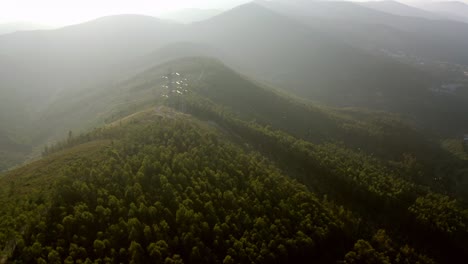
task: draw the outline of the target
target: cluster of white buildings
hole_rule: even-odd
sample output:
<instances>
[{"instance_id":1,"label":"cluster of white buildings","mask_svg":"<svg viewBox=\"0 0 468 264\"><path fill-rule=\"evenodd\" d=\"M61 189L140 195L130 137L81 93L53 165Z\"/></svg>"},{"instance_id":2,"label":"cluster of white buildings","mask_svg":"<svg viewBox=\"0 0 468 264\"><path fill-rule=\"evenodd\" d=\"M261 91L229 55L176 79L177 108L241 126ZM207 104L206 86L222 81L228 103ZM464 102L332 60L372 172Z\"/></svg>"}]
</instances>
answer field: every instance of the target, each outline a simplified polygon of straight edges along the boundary
<instances>
[{"instance_id":1,"label":"cluster of white buildings","mask_svg":"<svg viewBox=\"0 0 468 264\"><path fill-rule=\"evenodd\" d=\"M182 95L188 92L188 79L184 78L183 78L181 74L177 72L173 73L169 73L169 74L162 77L164 79L168 82L167 83L161 86L167 91L165 92L164 92L162 96L166 98L167 98L172 94L177 94Z\"/></svg>"}]
</instances>

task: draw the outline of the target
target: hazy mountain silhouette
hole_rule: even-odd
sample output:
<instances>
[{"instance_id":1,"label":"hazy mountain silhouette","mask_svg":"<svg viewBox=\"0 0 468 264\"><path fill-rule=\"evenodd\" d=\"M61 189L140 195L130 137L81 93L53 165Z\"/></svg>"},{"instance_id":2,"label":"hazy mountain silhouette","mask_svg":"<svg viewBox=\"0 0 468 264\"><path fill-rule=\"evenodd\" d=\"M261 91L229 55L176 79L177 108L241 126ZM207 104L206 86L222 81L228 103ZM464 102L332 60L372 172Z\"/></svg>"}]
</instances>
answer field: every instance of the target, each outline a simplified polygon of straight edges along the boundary
<instances>
[{"instance_id":1,"label":"hazy mountain silhouette","mask_svg":"<svg viewBox=\"0 0 468 264\"><path fill-rule=\"evenodd\" d=\"M87 127L93 124L86 116L73 108L66 110L69 101L85 102L103 89L114 85L149 67L187 56L207 56L216 57L234 69L246 75L294 94L320 103L343 107L362 107L403 113L428 126L459 131L465 122L459 109L465 109L466 97L453 95L440 96L429 89L439 86L442 80L420 68L396 60L375 50L395 48L420 55L435 50L434 54L459 54L463 42L456 42L434 49L450 40L422 43L422 35L429 38L429 25L434 26L434 34L439 34L448 25L460 26L461 31L443 33L452 36L463 31L462 23L456 23L390 15L351 3L313 3L298 1L294 4L260 2L243 5L206 20L188 25L170 23L149 16L127 15L106 17L85 23L54 30L21 32L0 36L0 76L4 85L0 87L0 101L5 111L0 111L0 120L8 124L1 130L15 134L28 135L28 131L36 131L35 135L27 140L32 144L51 138L49 129L36 129L31 120L44 123L54 113L77 113L75 125L56 117L49 127L62 126L54 135L62 134L66 127L78 127L84 119ZM330 10L343 15L346 21L328 16ZM413 26L406 31L397 28L408 22ZM418 24L428 32L413 33ZM310 14L307 7L320 6ZM460 49L449 50L444 47L460 46ZM10 112L14 107L19 107L21 111ZM86 109L87 114L93 114L92 109ZM452 119L445 118L448 113Z\"/></svg>"},{"instance_id":2,"label":"hazy mountain silhouette","mask_svg":"<svg viewBox=\"0 0 468 264\"><path fill-rule=\"evenodd\" d=\"M51 101L52 95L62 90L83 89L105 83L121 74L121 69L127 61L143 55L165 45L174 38L174 29L177 25L164 22L155 18L135 15L122 15L102 18L85 23L66 27L54 30L21 32L0 36L0 54L7 54L17 67L16 75L6 74L1 76L2 80L8 80L4 83L6 89L14 90L21 95L25 93L35 98L30 107ZM1 65L6 72L11 70L9 65Z\"/></svg>"},{"instance_id":3,"label":"hazy mountain silhouette","mask_svg":"<svg viewBox=\"0 0 468 264\"><path fill-rule=\"evenodd\" d=\"M50 29L51 27L49 26L36 23L28 22L9 22L7 23L0 23L0 35L5 34L12 33L18 31L26 31L44 29Z\"/></svg>"},{"instance_id":4,"label":"hazy mountain silhouette","mask_svg":"<svg viewBox=\"0 0 468 264\"><path fill-rule=\"evenodd\" d=\"M381 1L374 1L359 3L362 5L369 8L373 9L390 14L401 16L412 17L416 17L429 19L433 19L437 20L446 19L444 16L440 15L410 6L397 1L391 0L383 0Z\"/></svg>"},{"instance_id":5,"label":"hazy mountain silhouette","mask_svg":"<svg viewBox=\"0 0 468 264\"><path fill-rule=\"evenodd\" d=\"M200 21L208 19L220 14L224 11L212 9L200 9L190 8L188 9L183 9L163 14L158 16L162 19L170 20L175 21L181 23L191 23Z\"/></svg>"},{"instance_id":6,"label":"hazy mountain silhouette","mask_svg":"<svg viewBox=\"0 0 468 264\"><path fill-rule=\"evenodd\" d=\"M468 4L462 2L456 1L442 1L439 2L420 3L420 8L436 13L451 19L458 20L463 22L468 23Z\"/></svg>"},{"instance_id":7,"label":"hazy mountain silhouette","mask_svg":"<svg viewBox=\"0 0 468 264\"><path fill-rule=\"evenodd\" d=\"M356 3L346 2L312 2L295 1L291 3L283 1L256 1L277 12L295 19L312 27L318 28L340 39L357 47L372 51L386 50L396 54L401 53L407 56L415 56L428 59L468 65L468 55L465 51L465 47L468 46L468 26L464 23L446 20L432 20L414 17L397 16L365 7Z\"/></svg>"},{"instance_id":8,"label":"hazy mountain silhouette","mask_svg":"<svg viewBox=\"0 0 468 264\"><path fill-rule=\"evenodd\" d=\"M377 99L379 93L398 95L403 90L426 89L432 78L407 65L402 64L382 56L375 56L346 44L340 40L329 36L326 31L318 28L309 27L294 20L278 14L256 4L249 4L237 8L205 22L195 24L197 41L207 43L222 50L237 60L229 59L229 64L240 66L239 70L275 84L288 90L309 98L347 105L354 105L360 102L378 102L369 98ZM251 23L246 21L256 21Z\"/></svg>"}]
</instances>

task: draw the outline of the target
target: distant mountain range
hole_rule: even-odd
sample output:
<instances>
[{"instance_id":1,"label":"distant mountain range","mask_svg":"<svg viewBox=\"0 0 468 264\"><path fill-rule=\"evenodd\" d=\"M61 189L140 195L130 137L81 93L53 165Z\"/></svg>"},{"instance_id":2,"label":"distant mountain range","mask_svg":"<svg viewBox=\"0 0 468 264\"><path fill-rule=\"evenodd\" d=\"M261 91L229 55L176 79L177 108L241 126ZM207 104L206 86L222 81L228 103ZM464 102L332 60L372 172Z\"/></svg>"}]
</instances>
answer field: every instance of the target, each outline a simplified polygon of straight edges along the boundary
<instances>
[{"instance_id":1,"label":"distant mountain range","mask_svg":"<svg viewBox=\"0 0 468 264\"><path fill-rule=\"evenodd\" d=\"M467 64L468 27L463 23L443 20L393 15L358 4L337 2L279 1L271 2L257 1L230 10L206 20L184 25L147 16L131 15L109 16L85 23L53 30L22 32L0 36L0 77L2 81L0 103L5 109L20 105L21 112L0 111L0 121L9 125L1 128L4 133L19 135L21 143L36 145L56 138L69 130L92 126L97 123L86 118L49 118L58 113L73 113L79 106L66 102L80 100L81 96L93 94L105 87L111 87L147 68L175 59L190 56L206 56L218 58L229 66L245 75L300 97L337 107L359 107L404 114L422 126L452 135L464 130L467 122L463 113L468 106L468 95L464 89L462 64ZM449 93L440 94L439 87L454 82L462 87ZM452 66L434 69L441 60Z\"/></svg>"},{"instance_id":2,"label":"distant mountain range","mask_svg":"<svg viewBox=\"0 0 468 264\"><path fill-rule=\"evenodd\" d=\"M423 10L416 7L410 6L397 1L389 0L385 0L381 1L375 1L359 3L362 5L369 8L394 15L410 17L415 17L438 20L447 19L446 17L440 14L435 13Z\"/></svg>"},{"instance_id":3,"label":"distant mountain range","mask_svg":"<svg viewBox=\"0 0 468 264\"><path fill-rule=\"evenodd\" d=\"M396 54L401 53L434 60L464 64L468 64L468 56L464 49L468 44L468 30L465 23L447 20L431 20L414 17L398 16L368 8L364 6L348 2L305 2L299 1L294 4L288 4L281 1L265 1L261 4L283 15L298 19L302 22L323 31L357 47L375 51L384 49Z\"/></svg>"},{"instance_id":4,"label":"distant mountain range","mask_svg":"<svg viewBox=\"0 0 468 264\"><path fill-rule=\"evenodd\" d=\"M462 21L468 23L468 4L463 2L455 1L443 1L439 2L419 3L420 8L446 17L451 19L456 20Z\"/></svg>"}]
</instances>

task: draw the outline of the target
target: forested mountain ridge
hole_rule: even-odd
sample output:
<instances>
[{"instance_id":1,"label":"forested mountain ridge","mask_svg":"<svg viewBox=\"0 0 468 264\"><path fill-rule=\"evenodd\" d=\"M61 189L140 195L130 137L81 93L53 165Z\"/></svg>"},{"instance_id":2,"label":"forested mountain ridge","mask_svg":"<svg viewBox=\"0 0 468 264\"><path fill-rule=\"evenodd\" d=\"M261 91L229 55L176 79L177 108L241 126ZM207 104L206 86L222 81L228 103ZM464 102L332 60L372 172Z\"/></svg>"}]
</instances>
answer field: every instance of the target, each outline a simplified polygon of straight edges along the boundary
<instances>
[{"instance_id":1,"label":"forested mountain ridge","mask_svg":"<svg viewBox=\"0 0 468 264\"><path fill-rule=\"evenodd\" d=\"M110 93L105 88L90 98L107 125L84 134L69 134L68 139L45 149L43 159L0 176L0 199L7 205L1 209L0 241L4 258L26 262L34 260L51 263L95 260L139 263L154 260L170 263L222 262L226 263L249 262L263 263L296 261L393 263L404 261L411 263L449 263L466 256L468 217L463 192L454 191L455 170L460 178L467 163L442 151L431 138L421 134L396 116L357 110L341 110L315 106L252 81L212 59L192 58L174 61L150 69L120 84L114 95L102 100ZM435 163L433 167L426 165L431 161Z\"/></svg>"},{"instance_id":2,"label":"forested mountain ridge","mask_svg":"<svg viewBox=\"0 0 468 264\"><path fill-rule=\"evenodd\" d=\"M322 201L308 191L306 187L286 177L267 160L243 147L234 145L219 130L204 122L200 124L185 116L159 107L157 112L151 109L123 122L78 138L69 139L70 146L22 169L15 170L2 177L1 199L10 205L1 209L11 217L2 217L1 243L6 246L4 253L17 260L53 263L91 260L118 261L139 263L151 260L182 263L213 262L235 263L253 261L259 263L317 260L325 263L345 259L350 263L363 258L359 241L353 250L352 221L360 221L327 200ZM414 259L432 263L427 257L397 247L396 253L385 253L395 246L383 230L378 235L388 243L373 256L368 257ZM31 188L33 180L42 183Z\"/></svg>"},{"instance_id":3,"label":"forested mountain ridge","mask_svg":"<svg viewBox=\"0 0 468 264\"><path fill-rule=\"evenodd\" d=\"M181 89L181 98L208 101L203 105L215 104L214 108L231 112L248 122L254 122L263 126L268 126L275 130L281 130L295 137L315 143L340 142L350 148L362 151L385 160L401 161L413 156L422 167L428 169L427 180L431 181L435 178L443 178L453 186L457 185L450 174L456 174L457 168L463 167L458 158L453 158L452 154L441 148L436 136L424 132L414 127L411 122L397 115L361 110L340 110L322 106L318 106L306 101L302 101L262 84L256 83L223 65L217 60L202 58L190 58L177 60L151 69L130 80L127 85L137 87L142 87L139 92L149 89L158 89L150 83L158 83L163 92L161 96L168 95L164 90L166 80L160 76L175 70L180 76L175 76L173 81L181 83L173 88ZM448 162L454 171L450 172L446 169ZM437 176L429 176L438 171Z\"/></svg>"},{"instance_id":4,"label":"forested mountain ridge","mask_svg":"<svg viewBox=\"0 0 468 264\"><path fill-rule=\"evenodd\" d=\"M319 12L330 10L327 14L339 16L325 19L306 14L299 19L296 12L281 12L260 0L233 9L201 22L185 25L170 23L153 17L133 15L112 16L54 30L22 32L0 36L0 121L2 134L14 135L14 141L36 151L15 159L20 162L37 155L37 149L59 138L70 130L82 132L101 124L108 115L92 115L103 109L95 109L107 104L93 99L109 87L116 87L124 80L151 66L185 56L213 56L237 71L294 95L335 107L354 107L403 114L431 133L441 133L443 137L457 137L466 131L467 117L463 113L468 110L468 80L461 65L435 63L436 70L420 62L418 56L415 63L409 63L396 52L382 52L382 45L395 42L398 51L400 39L411 42L414 31L426 32L432 28L449 35L448 42L461 47L466 46L462 40L452 39L453 35L462 39L466 30L462 23L456 24L456 33L445 29L448 24L388 15L350 3L321 3L318 9L300 9ZM355 40L363 41L380 49L370 52L363 43L356 45ZM355 38L356 34L372 35L377 39ZM400 29L409 23L412 31L407 32ZM342 22L339 13L353 21ZM446 86L455 88L446 92ZM118 96L112 93L104 98ZM377 18L383 19L383 27ZM447 49L456 52L461 49Z\"/></svg>"},{"instance_id":5,"label":"forested mountain ridge","mask_svg":"<svg viewBox=\"0 0 468 264\"><path fill-rule=\"evenodd\" d=\"M356 263L457 263L468 258L468 146L462 137L468 130L468 66L466 48L468 44L468 24L432 18L430 14L392 3L397 12L414 13L402 16L383 12L350 2L287 0L250 2L196 23L178 24L148 16L134 15L110 16L56 30L20 32L0 36L0 263Z\"/></svg>"}]
</instances>

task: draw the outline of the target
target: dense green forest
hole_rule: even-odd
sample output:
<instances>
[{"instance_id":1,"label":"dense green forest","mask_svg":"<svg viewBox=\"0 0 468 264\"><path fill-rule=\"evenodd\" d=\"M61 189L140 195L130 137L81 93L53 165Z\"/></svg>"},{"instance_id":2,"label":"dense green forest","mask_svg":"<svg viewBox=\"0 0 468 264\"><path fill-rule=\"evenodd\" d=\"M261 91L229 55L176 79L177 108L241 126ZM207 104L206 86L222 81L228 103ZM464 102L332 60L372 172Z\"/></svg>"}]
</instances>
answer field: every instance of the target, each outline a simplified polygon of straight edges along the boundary
<instances>
[{"instance_id":1,"label":"dense green forest","mask_svg":"<svg viewBox=\"0 0 468 264\"><path fill-rule=\"evenodd\" d=\"M0 264L87 263L224 263L447 264L468 263L468 8L468 0L419 1L329 0L110 1L70 0L66 1L0 0L0 185ZM12 19L49 25L45 30L22 30Z\"/></svg>"},{"instance_id":2,"label":"dense green forest","mask_svg":"<svg viewBox=\"0 0 468 264\"><path fill-rule=\"evenodd\" d=\"M86 263L91 261L144 263L150 261L170 263L197 263L201 262L220 263L254 262L259 263L284 262L308 262L312 260L328 262L342 259L350 263L375 256L362 252L361 240L353 243L362 219L327 199L314 195L304 185L287 177L270 161L251 149L230 142L229 137L180 115L174 119L158 116L149 119L150 113L145 113L145 119L137 119L118 127L97 131L84 137L70 140L69 144L75 146L49 155L42 161L31 164L31 170L21 169L3 177L1 197L6 205L0 210L9 216L1 219L1 241L6 253L18 263L61 263L61 259L68 263ZM396 254L403 259L417 259L430 264L430 259L407 247ZM393 259L393 243L387 242L376 256ZM48 183L28 191L38 175L49 174ZM391 240L380 230L381 239ZM89 141L80 145L74 141ZM47 169L38 173L37 167Z\"/></svg>"},{"instance_id":3,"label":"dense green forest","mask_svg":"<svg viewBox=\"0 0 468 264\"><path fill-rule=\"evenodd\" d=\"M468 192L461 187L468 177L468 158L460 141L446 140L440 144L436 137L420 132L412 123L397 115L358 109L337 109L311 104L245 78L214 60L194 58L172 62L151 69L119 84L117 92L99 100L108 90L97 90L90 99L103 125L83 133L68 131L64 140L45 146L41 159L0 175L0 263L311 263L453 263L468 258ZM93 111L86 109L76 115L87 119Z\"/></svg>"}]
</instances>

